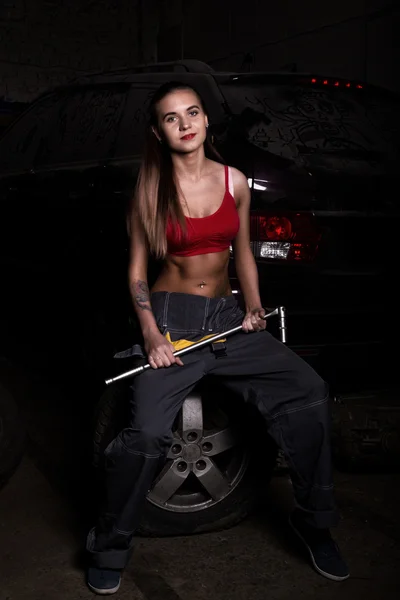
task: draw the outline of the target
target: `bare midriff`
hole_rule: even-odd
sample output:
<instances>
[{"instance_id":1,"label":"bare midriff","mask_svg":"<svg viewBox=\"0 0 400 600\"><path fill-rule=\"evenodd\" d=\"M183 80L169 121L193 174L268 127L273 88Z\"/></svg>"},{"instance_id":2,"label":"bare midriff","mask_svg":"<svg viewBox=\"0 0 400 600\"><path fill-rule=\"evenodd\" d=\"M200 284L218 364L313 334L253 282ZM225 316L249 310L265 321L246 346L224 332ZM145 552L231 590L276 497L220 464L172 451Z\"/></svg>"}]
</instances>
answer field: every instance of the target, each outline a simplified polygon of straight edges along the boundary
<instances>
[{"instance_id":1,"label":"bare midriff","mask_svg":"<svg viewBox=\"0 0 400 600\"><path fill-rule=\"evenodd\" d=\"M220 297L232 294L228 273L229 258L230 254L229 249L225 251L198 255L187 257L179 257L172 255L167 255L163 268L160 274L152 288L151 293L160 291L175 292L200 295L208 297Z\"/></svg>"}]
</instances>

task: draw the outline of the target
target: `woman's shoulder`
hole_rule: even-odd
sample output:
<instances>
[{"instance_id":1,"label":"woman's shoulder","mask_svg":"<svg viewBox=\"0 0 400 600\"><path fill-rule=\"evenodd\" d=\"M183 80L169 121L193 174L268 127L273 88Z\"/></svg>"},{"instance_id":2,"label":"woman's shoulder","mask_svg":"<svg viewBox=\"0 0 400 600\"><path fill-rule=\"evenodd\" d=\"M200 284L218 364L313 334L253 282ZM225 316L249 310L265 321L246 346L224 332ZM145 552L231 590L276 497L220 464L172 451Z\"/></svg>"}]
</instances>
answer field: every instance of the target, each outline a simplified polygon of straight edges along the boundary
<instances>
[{"instance_id":1,"label":"woman's shoulder","mask_svg":"<svg viewBox=\"0 0 400 600\"><path fill-rule=\"evenodd\" d=\"M235 167L228 165L223 164L213 160L209 159L210 164L211 163L213 170L221 176L225 175L225 170L228 169L231 173L234 183L238 185L244 185L242 184L248 185L247 178L240 170Z\"/></svg>"},{"instance_id":2,"label":"woman's shoulder","mask_svg":"<svg viewBox=\"0 0 400 600\"><path fill-rule=\"evenodd\" d=\"M247 189L249 188L247 177L238 169L234 167L229 166L229 171L230 169L234 189L237 191Z\"/></svg>"},{"instance_id":3,"label":"woman's shoulder","mask_svg":"<svg viewBox=\"0 0 400 600\"><path fill-rule=\"evenodd\" d=\"M239 183L247 183L247 179L243 172L236 168L231 166L228 167L231 172L233 179Z\"/></svg>"}]
</instances>

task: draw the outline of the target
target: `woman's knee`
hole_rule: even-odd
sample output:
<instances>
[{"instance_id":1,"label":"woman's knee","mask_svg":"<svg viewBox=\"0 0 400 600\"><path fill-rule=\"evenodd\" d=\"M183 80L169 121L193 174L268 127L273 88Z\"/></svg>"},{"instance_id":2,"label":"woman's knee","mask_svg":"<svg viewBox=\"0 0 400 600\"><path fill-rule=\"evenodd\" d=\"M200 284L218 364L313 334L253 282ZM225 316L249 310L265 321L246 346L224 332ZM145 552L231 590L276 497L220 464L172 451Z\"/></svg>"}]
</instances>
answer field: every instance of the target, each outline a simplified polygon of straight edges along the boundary
<instances>
[{"instance_id":1,"label":"woman's knee","mask_svg":"<svg viewBox=\"0 0 400 600\"><path fill-rule=\"evenodd\" d=\"M329 386L312 367L303 361L302 367L299 372L298 379L298 384L302 391L302 396L306 398L310 404L318 403L328 398L329 394Z\"/></svg>"},{"instance_id":2,"label":"woman's knee","mask_svg":"<svg viewBox=\"0 0 400 600\"><path fill-rule=\"evenodd\" d=\"M165 428L154 423L150 423L139 427L130 427L123 430L114 441L116 446L121 452L152 457L156 457L165 453L169 437L168 433Z\"/></svg>"}]
</instances>

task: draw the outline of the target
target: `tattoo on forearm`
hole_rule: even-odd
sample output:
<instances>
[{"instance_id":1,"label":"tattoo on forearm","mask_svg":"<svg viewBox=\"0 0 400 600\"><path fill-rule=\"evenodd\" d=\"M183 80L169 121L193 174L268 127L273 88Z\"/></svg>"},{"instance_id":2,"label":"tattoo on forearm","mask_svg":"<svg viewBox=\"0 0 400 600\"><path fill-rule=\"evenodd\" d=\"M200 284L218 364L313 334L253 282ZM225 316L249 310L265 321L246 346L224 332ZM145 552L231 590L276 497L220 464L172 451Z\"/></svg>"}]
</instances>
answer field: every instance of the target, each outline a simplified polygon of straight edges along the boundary
<instances>
[{"instance_id":1,"label":"tattoo on forearm","mask_svg":"<svg viewBox=\"0 0 400 600\"><path fill-rule=\"evenodd\" d=\"M143 310L147 310L151 311L150 299L149 292L148 284L144 281L140 280L136 280L132 282L131 287L132 296L134 301L139 308Z\"/></svg>"}]
</instances>

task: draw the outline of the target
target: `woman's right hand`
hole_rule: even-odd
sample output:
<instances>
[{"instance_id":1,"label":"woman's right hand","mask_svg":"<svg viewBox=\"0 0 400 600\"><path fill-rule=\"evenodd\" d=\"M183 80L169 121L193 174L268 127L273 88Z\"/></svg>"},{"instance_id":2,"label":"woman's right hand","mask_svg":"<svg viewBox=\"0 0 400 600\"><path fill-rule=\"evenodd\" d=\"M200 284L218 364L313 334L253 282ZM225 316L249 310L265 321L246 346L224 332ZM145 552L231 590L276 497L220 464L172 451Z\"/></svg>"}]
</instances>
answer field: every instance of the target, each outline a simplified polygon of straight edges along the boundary
<instances>
[{"instance_id":1,"label":"woman's right hand","mask_svg":"<svg viewBox=\"0 0 400 600\"><path fill-rule=\"evenodd\" d=\"M163 335L158 331L147 333L144 337L144 345L150 366L154 369L171 366L172 364L176 364L183 367L183 363L180 358L173 355L174 349L173 345L167 341Z\"/></svg>"}]
</instances>

